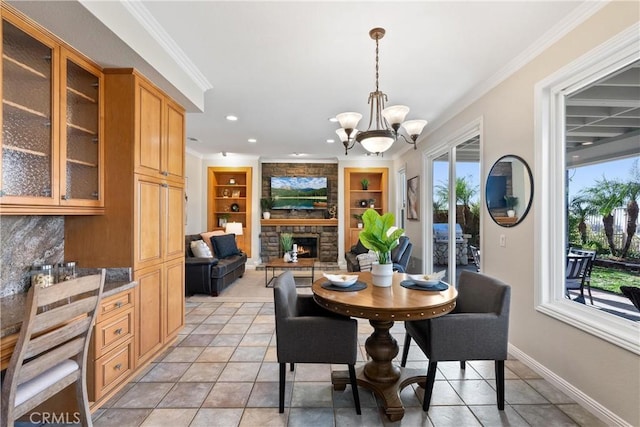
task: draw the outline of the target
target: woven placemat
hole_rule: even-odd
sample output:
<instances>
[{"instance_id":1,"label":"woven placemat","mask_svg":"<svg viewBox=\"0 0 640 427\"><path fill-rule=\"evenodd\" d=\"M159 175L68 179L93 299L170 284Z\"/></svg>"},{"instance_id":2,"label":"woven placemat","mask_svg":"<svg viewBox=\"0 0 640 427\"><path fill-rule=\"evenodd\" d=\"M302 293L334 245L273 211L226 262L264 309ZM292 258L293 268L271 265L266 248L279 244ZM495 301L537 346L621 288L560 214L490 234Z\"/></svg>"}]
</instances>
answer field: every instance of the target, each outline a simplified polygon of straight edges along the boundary
<instances>
[{"instance_id":1,"label":"woven placemat","mask_svg":"<svg viewBox=\"0 0 640 427\"><path fill-rule=\"evenodd\" d=\"M352 285L348 287L341 287L333 285L332 283L327 281L321 285L321 287L328 290L345 292L349 292L362 290L366 288L367 284L361 281L357 281Z\"/></svg>"},{"instance_id":2,"label":"woven placemat","mask_svg":"<svg viewBox=\"0 0 640 427\"><path fill-rule=\"evenodd\" d=\"M403 287L414 290L429 291L440 291L447 290L449 285L443 282L439 282L438 284L430 285L419 285L414 282L410 280L405 280L400 283Z\"/></svg>"}]
</instances>

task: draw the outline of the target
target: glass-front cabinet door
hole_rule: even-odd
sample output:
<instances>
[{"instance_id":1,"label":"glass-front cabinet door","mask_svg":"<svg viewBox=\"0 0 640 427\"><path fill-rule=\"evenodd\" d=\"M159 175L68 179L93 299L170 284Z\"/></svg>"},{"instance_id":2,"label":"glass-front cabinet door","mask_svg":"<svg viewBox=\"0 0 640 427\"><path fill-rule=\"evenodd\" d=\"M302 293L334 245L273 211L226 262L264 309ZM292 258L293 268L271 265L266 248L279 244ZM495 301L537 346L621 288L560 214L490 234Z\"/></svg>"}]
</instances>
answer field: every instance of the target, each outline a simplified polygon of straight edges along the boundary
<instances>
[{"instance_id":1,"label":"glass-front cabinet door","mask_svg":"<svg viewBox=\"0 0 640 427\"><path fill-rule=\"evenodd\" d=\"M63 86L61 90L62 122L61 149L61 204L76 205L99 205L102 199L101 160L102 155L101 120L100 101L102 97L101 90L101 72L93 66L63 50L62 55L62 66Z\"/></svg>"},{"instance_id":2,"label":"glass-front cabinet door","mask_svg":"<svg viewBox=\"0 0 640 427\"><path fill-rule=\"evenodd\" d=\"M35 31L26 32L16 24L2 19L2 131L1 172L0 201L4 204L23 204L38 205L55 204L59 198L56 175L58 171L57 163L59 155L56 142L55 93L54 82L56 81L54 47L46 38Z\"/></svg>"}]
</instances>

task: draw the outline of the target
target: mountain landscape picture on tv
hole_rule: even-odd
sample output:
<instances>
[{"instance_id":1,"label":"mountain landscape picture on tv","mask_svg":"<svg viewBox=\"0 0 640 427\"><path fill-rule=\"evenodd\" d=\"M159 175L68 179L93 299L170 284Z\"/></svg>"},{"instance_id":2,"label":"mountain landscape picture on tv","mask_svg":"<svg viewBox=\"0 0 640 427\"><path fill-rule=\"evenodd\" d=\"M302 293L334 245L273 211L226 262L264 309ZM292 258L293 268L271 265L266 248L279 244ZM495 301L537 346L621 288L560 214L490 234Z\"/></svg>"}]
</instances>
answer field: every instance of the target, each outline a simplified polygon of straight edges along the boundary
<instances>
[{"instance_id":1,"label":"mountain landscape picture on tv","mask_svg":"<svg viewBox=\"0 0 640 427\"><path fill-rule=\"evenodd\" d=\"M271 197L273 200L273 209L327 209L327 177L271 177Z\"/></svg>"}]
</instances>

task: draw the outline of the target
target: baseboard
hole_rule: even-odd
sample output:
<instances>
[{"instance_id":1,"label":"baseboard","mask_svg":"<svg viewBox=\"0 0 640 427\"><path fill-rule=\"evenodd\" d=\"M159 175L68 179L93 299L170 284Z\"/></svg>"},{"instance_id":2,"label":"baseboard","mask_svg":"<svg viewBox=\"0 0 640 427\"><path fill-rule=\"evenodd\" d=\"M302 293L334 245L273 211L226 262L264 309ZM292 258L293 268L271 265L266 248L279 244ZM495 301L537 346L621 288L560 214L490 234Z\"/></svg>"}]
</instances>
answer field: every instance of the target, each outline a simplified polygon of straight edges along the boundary
<instances>
[{"instance_id":1,"label":"baseboard","mask_svg":"<svg viewBox=\"0 0 640 427\"><path fill-rule=\"evenodd\" d=\"M601 420L608 426L626 426L631 427L630 424L592 398L540 363L510 343L507 352L539 374L545 379Z\"/></svg>"}]
</instances>

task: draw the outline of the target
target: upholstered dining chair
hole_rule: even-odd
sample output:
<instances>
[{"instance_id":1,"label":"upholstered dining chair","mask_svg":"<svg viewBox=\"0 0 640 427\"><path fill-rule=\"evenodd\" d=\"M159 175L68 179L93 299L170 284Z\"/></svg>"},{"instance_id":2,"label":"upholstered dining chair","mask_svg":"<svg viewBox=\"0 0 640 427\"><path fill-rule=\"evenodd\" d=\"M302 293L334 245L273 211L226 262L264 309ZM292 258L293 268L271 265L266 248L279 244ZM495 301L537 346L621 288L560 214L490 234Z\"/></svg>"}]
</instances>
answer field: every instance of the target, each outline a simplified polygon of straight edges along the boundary
<instances>
[{"instance_id":1,"label":"upholstered dining chair","mask_svg":"<svg viewBox=\"0 0 640 427\"><path fill-rule=\"evenodd\" d=\"M2 427L13 426L15 420L75 382L75 393L79 414L79 422L85 426L92 426L87 393L86 378L87 355L92 326L97 313L96 309L102 296L105 274L104 269L101 274L83 277L59 283L45 288L32 286L28 292L25 317L2 386L2 396L1 423Z\"/></svg>"},{"instance_id":2,"label":"upholstered dining chair","mask_svg":"<svg viewBox=\"0 0 640 427\"><path fill-rule=\"evenodd\" d=\"M510 286L496 279L483 274L469 271L462 271L458 284L458 296L455 309L449 314L431 319L405 322L406 333L401 365L405 366L412 337L429 359L423 406L423 410L428 411L434 383L438 361L460 361L460 367L464 369L466 360L495 360L497 404L499 410L504 410L504 362L507 358L509 312L510 304Z\"/></svg>"},{"instance_id":3,"label":"upholstered dining chair","mask_svg":"<svg viewBox=\"0 0 640 427\"><path fill-rule=\"evenodd\" d=\"M356 361L358 348L357 341L357 320L331 313L318 305L313 299L312 295L297 295L294 277L291 271L286 271L274 280L274 292L277 350L277 357L279 364L279 413L284 412L284 403L286 363L290 363L293 372L295 363L321 363L348 364L351 385L357 414L361 414L360 403L354 365Z\"/></svg>"}]
</instances>

